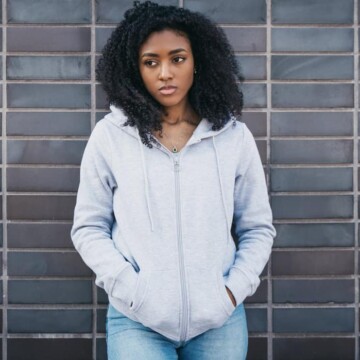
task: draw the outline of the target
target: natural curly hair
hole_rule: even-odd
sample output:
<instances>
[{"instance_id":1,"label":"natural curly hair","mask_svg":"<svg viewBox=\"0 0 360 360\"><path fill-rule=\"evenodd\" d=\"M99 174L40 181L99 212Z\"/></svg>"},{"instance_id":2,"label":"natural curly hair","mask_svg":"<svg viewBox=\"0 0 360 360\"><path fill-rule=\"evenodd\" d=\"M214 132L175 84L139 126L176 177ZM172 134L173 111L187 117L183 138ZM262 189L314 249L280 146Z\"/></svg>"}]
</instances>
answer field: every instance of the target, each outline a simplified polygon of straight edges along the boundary
<instances>
[{"instance_id":1,"label":"natural curly hair","mask_svg":"<svg viewBox=\"0 0 360 360\"><path fill-rule=\"evenodd\" d=\"M213 124L212 129L216 130L220 129L233 117L240 118L243 102L243 95L239 85L243 79L232 49L222 29L216 26L214 22L202 14L174 6L164 6L148 1L141 3L135 1L133 7L125 12L124 18L118 25L111 35L104 48L96 69L97 78L101 83L107 95L109 103L121 108L128 118L125 125L136 126L138 130L143 143L150 148L155 140L151 135L151 131L162 130L161 120L165 110L148 92L142 80L138 63L139 49L151 33L167 29L173 30L187 37L191 44L196 70L192 86L189 91L188 98L191 105L198 115Z\"/></svg>"}]
</instances>

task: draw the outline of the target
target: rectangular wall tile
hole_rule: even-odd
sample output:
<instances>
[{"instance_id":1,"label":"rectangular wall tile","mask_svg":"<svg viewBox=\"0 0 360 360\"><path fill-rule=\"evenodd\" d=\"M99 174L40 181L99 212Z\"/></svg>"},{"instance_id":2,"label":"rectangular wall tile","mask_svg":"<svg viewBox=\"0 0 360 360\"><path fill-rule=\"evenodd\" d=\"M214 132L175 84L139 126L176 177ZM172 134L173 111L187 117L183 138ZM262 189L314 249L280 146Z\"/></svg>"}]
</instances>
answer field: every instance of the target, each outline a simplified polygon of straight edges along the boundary
<instances>
[{"instance_id":1,"label":"rectangular wall tile","mask_svg":"<svg viewBox=\"0 0 360 360\"><path fill-rule=\"evenodd\" d=\"M242 85L242 88L244 96L244 107L247 108L263 108L267 106L266 88L266 84L252 84L246 83Z\"/></svg>"},{"instance_id":2,"label":"rectangular wall tile","mask_svg":"<svg viewBox=\"0 0 360 360\"><path fill-rule=\"evenodd\" d=\"M8 252L8 274L11 276L15 275L16 276L91 276L92 272L82 261L80 255L76 252Z\"/></svg>"},{"instance_id":3,"label":"rectangular wall tile","mask_svg":"<svg viewBox=\"0 0 360 360\"><path fill-rule=\"evenodd\" d=\"M262 52L266 51L266 30L262 28L245 28L225 27L223 29L231 45L235 51L244 52Z\"/></svg>"},{"instance_id":4,"label":"rectangular wall tile","mask_svg":"<svg viewBox=\"0 0 360 360\"><path fill-rule=\"evenodd\" d=\"M272 51L291 52L349 52L353 51L354 39L353 29L347 28L272 28Z\"/></svg>"},{"instance_id":5,"label":"rectangular wall tile","mask_svg":"<svg viewBox=\"0 0 360 360\"><path fill-rule=\"evenodd\" d=\"M246 80L266 80L266 56L246 56L235 56L241 71Z\"/></svg>"},{"instance_id":6,"label":"rectangular wall tile","mask_svg":"<svg viewBox=\"0 0 360 360\"><path fill-rule=\"evenodd\" d=\"M313 219L320 218L318 219L331 218L342 218L344 219L353 217L353 197L350 195L333 195L329 196L323 195L307 195L287 196L273 196L271 199L271 203L273 210L274 219Z\"/></svg>"},{"instance_id":7,"label":"rectangular wall tile","mask_svg":"<svg viewBox=\"0 0 360 360\"><path fill-rule=\"evenodd\" d=\"M89 52L91 49L91 37L90 28L80 27L9 27L7 30L7 51L16 52L55 52Z\"/></svg>"},{"instance_id":8,"label":"rectangular wall tile","mask_svg":"<svg viewBox=\"0 0 360 360\"><path fill-rule=\"evenodd\" d=\"M272 22L275 24L352 24L353 20L354 0L343 0L339 1L335 0L307 0L303 1L291 0L272 0Z\"/></svg>"},{"instance_id":9,"label":"rectangular wall tile","mask_svg":"<svg viewBox=\"0 0 360 360\"><path fill-rule=\"evenodd\" d=\"M256 337L251 337L251 335L248 339L248 350L246 359L249 360L267 360L267 340L266 338Z\"/></svg>"},{"instance_id":10,"label":"rectangular wall tile","mask_svg":"<svg viewBox=\"0 0 360 360\"><path fill-rule=\"evenodd\" d=\"M266 22L266 4L265 0L245 0L241 1L233 0L229 0L225 2L216 2L196 0L184 0L184 7L194 11L198 11L210 17L218 23L258 23L262 24Z\"/></svg>"},{"instance_id":11,"label":"rectangular wall tile","mask_svg":"<svg viewBox=\"0 0 360 360\"><path fill-rule=\"evenodd\" d=\"M355 339L351 338L328 337L324 338L315 338L307 337L305 338L280 338L274 339L273 347L274 351L274 359L281 360L287 360L290 358L293 360L314 359L319 360L353 360L355 355Z\"/></svg>"},{"instance_id":12,"label":"rectangular wall tile","mask_svg":"<svg viewBox=\"0 0 360 360\"><path fill-rule=\"evenodd\" d=\"M266 309L246 308L245 310L247 319L247 323L248 331L252 333L261 332L266 332L267 330L267 313Z\"/></svg>"},{"instance_id":13,"label":"rectangular wall tile","mask_svg":"<svg viewBox=\"0 0 360 360\"><path fill-rule=\"evenodd\" d=\"M118 23L120 19L122 19L124 14L126 10L132 7L134 1L128 0L117 1L115 0L95 0L96 8L96 21L99 23ZM176 0L159 0L155 2L163 5L171 5L178 6L178 1Z\"/></svg>"},{"instance_id":14,"label":"rectangular wall tile","mask_svg":"<svg viewBox=\"0 0 360 360\"><path fill-rule=\"evenodd\" d=\"M321 308L299 309L273 309L274 328L274 332L281 333L291 333L306 332L310 333L325 332L337 332L341 333L354 331L354 309L348 308L331 308L327 309Z\"/></svg>"},{"instance_id":15,"label":"rectangular wall tile","mask_svg":"<svg viewBox=\"0 0 360 360\"><path fill-rule=\"evenodd\" d=\"M277 233L274 243L274 247L334 247L338 246L345 247L354 246L355 233L354 230L354 224L348 223L334 223L298 224L277 224L275 225Z\"/></svg>"},{"instance_id":16,"label":"rectangular wall tile","mask_svg":"<svg viewBox=\"0 0 360 360\"><path fill-rule=\"evenodd\" d=\"M79 184L80 173L78 168L44 168L32 167L10 168L7 169L7 181L8 185L7 187L8 191L35 191L44 192L48 191L63 192L76 192Z\"/></svg>"},{"instance_id":17,"label":"rectangular wall tile","mask_svg":"<svg viewBox=\"0 0 360 360\"><path fill-rule=\"evenodd\" d=\"M7 21L10 23L91 23L91 4L90 0L79 0L75 1L69 0L54 1L50 2L46 0L38 0L29 2L25 0L9 0L7 4Z\"/></svg>"},{"instance_id":18,"label":"rectangular wall tile","mask_svg":"<svg viewBox=\"0 0 360 360\"><path fill-rule=\"evenodd\" d=\"M8 310L8 329L9 333L91 333L92 314L92 310L37 310L34 309L30 310Z\"/></svg>"},{"instance_id":19,"label":"rectangular wall tile","mask_svg":"<svg viewBox=\"0 0 360 360\"><path fill-rule=\"evenodd\" d=\"M40 359L46 354L47 358L53 360L74 359L83 360L92 358L92 339L86 339L76 338L70 339L48 338L44 339L38 338L13 338L7 340L7 348L8 360L34 360L35 358Z\"/></svg>"},{"instance_id":20,"label":"rectangular wall tile","mask_svg":"<svg viewBox=\"0 0 360 360\"><path fill-rule=\"evenodd\" d=\"M74 248L73 244L70 237L70 233L72 224L56 223L24 223L19 222L15 223L7 223L8 247L11 248ZM2 234L1 230L0 234Z\"/></svg>"},{"instance_id":21,"label":"rectangular wall tile","mask_svg":"<svg viewBox=\"0 0 360 360\"><path fill-rule=\"evenodd\" d=\"M90 57L80 56L9 56L7 59L7 78L16 80L27 79L31 80L36 79L63 80L77 79L80 80L90 80L91 76L90 61Z\"/></svg>"},{"instance_id":22,"label":"rectangular wall tile","mask_svg":"<svg viewBox=\"0 0 360 360\"><path fill-rule=\"evenodd\" d=\"M273 280L273 302L276 303L352 303L355 301L354 280Z\"/></svg>"},{"instance_id":23,"label":"rectangular wall tile","mask_svg":"<svg viewBox=\"0 0 360 360\"><path fill-rule=\"evenodd\" d=\"M12 108L53 108L86 109L90 108L91 101L90 90L90 85L78 84L74 84L70 85L66 84L9 84L7 89L8 95L8 106Z\"/></svg>"},{"instance_id":24,"label":"rectangular wall tile","mask_svg":"<svg viewBox=\"0 0 360 360\"><path fill-rule=\"evenodd\" d=\"M90 112L85 112L7 112L7 135L18 136L88 136L91 132L91 117Z\"/></svg>"},{"instance_id":25,"label":"rectangular wall tile","mask_svg":"<svg viewBox=\"0 0 360 360\"><path fill-rule=\"evenodd\" d=\"M274 84L272 87L272 104L274 108L350 108L354 106L354 89L353 85L347 84Z\"/></svg>"},{"instance_id":26,"label":"rectangular wall tile","mask_svg":"<svg viewBox=\"0 0 360 360\"><path fill-rule=\"evenodd\" d=\"M336 191L352 191L353 185L353 168L312 168L275 168L271 169L271 190L276 192L287 191Z\"/></svg>"},{"instance_id":27,"label":"rectangular wall tile","mask_svg":"<svg viewBox=\"0 0 360 360\"><path fill-rule=\"evenodd\" d=\"M353 136L353 112L273 112L271 115L271 135L274 136Z\"/></svg>"},{"instance_id":28,"label":"rectangular wall tile","mask_svg":"<svg viewBox=\"0 0 360 360\"><path fill-rule=\"evenodd\" d=\"M271 77L275 80L352 80L354 76L354 60L352 56L293 56L295 55L287 56L279 55L277 56L273 56L271 61L272 69Z\"/></svg>"},{"instance_id":29,"label":"rectangular wall tile","mask_svg":"<svg viewBox=\"0 0 360 360\"><path fill-rule=\"evenodd\" d=\"M7 199L8 211L8 219L17 220L73 220L73 213L76 201L75 196L37 195L9 195Z\"/></svg>"},{"instance_id":30,"label":"rectangular wall tile","mask_svg":"<svg viewBox=\"0 0 360 360\"><path fill-rule=\"evenodd\" d=\"M354 252L349 250L335 251L329 251L322 250L320 251L276 251L272 253L272 274L276 276L283 275L291 276L296 275L350 275L354 273Z\"/></svg>"},{"instance_id":31,"label":"rectangular wall tile","mask_svg":"<svg viewBox=\"0 0 360 360\"><path fill-rule=\"evenodd\" d=\"M241 121L245 123L253 135L254 136L266 136L267 132L267 130L266 113L260 112L243 112L242 114Z\"/></svg>"},{"instance_id":32,"label":"rectangular wall tile","mask_svg":"<svg viewBox=\"0 0 360 360\"><path fill-rule=\"evenodd\" d=\"M92 284L90 280L27 280L11 280L8 284L8 300L9 304L92 304Z\"/></svg>"},{"instance_id":33,"label":"rectangular wall tile","mask_svg":"<svg viewBox=\"0 0 360 360\"><path fill-rule=\"evenodd\" d=\"M271 146L272 150L271 155L271 163L276 164L323 164L352 163L353 159L353 140L271 140Z\"/></svg>"},{"instance_id":34,"label":"rectangular wall tile","mask_svg":"<svg viewBox=\"0 0 360 360\"><path fill-rule=\"evenodd\" d=\"M80 164L82 155L86 145L86 141L73 140L8 140L8 156L7 160L9 164L67 164L78 165Z\"/></svg>"}]
</instances>

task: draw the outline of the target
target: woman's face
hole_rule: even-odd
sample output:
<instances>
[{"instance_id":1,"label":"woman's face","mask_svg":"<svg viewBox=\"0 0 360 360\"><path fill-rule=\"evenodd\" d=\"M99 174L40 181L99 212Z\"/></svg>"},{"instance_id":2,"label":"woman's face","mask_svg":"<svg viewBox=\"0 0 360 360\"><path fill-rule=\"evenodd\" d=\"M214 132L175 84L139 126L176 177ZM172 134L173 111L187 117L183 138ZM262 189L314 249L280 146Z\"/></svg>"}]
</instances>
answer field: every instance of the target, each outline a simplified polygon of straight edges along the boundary
<instances>
[{"instance_id":1,"label":"woman's face","mask_svg":"<svg viewBox=\"0 0 360 360\"><path fill-rule=\"evenodd\" d=\"M157 32L153 32L142 45L139 50L139 69L145 86L149 93L163 106L167 108L187 103L187 94L193 83L194 69L194 61L190 42L187 37L178 34L171 30L164 30Z\"/></svg>"}]
</instances>

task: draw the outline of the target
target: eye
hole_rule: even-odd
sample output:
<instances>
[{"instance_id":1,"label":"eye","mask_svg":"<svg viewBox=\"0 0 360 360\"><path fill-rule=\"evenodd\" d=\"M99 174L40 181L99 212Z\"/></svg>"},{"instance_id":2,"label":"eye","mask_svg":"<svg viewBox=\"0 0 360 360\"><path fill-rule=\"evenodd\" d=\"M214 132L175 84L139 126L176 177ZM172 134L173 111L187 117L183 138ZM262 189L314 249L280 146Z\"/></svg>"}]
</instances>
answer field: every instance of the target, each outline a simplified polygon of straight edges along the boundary
<instances>
[{"instance_id":1,"label":"eye","mask_svg":"<svg viewBox=\"0 0 360 360\"><path fill-rule=\"evenodd\" d=\"M175 63L178 63L183 62L187 59L184 57L178 56L173 59Z\"/></svg>"},{"instance_id":2,"label":"eye","mask_svg":"<svg viewBox=\"0 0 360 360\"><path fill-rule=\"evenodd\" d=\"M149 67L154 67L156 64L156 62L152 60L148 60L144 61L144 64Z\"/></svg>"}]
</instances>

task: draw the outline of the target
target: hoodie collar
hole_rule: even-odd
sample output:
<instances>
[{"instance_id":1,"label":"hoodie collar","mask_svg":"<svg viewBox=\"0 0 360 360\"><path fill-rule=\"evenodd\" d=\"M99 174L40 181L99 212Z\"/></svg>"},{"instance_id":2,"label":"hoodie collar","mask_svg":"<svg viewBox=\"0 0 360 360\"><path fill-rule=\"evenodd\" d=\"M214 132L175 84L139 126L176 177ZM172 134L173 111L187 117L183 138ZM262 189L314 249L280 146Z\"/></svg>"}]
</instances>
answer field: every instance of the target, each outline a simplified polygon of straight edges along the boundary
<instances>
[{"instance_id":1,"label":"hoodie collar","mask_svg":"<svg viewBox=\"0 0 360 360\"><path fill-rule=\"evenodd\" d=\"M235 120L235 118L228 121L222 129L218 130L212 130L212 124L206 118L202 118L200 122L195 129L192 136L194 139L194 141L199 140L217 135L226 130ZM138 139L139 135L138 131L136 127L128 126L124 126L124 124L128 119L126 115L124 114L123 110L113 105L110 106L111 113L105 117L109 117L110 121L127 133L132 136Z\"/></svg>"}]
</instances>

